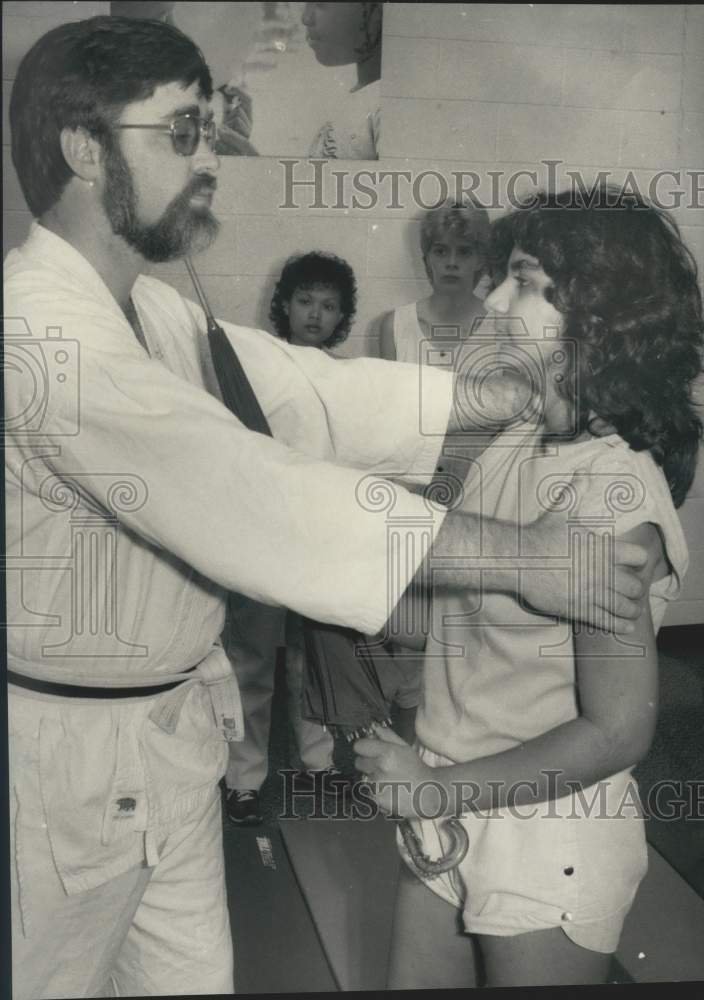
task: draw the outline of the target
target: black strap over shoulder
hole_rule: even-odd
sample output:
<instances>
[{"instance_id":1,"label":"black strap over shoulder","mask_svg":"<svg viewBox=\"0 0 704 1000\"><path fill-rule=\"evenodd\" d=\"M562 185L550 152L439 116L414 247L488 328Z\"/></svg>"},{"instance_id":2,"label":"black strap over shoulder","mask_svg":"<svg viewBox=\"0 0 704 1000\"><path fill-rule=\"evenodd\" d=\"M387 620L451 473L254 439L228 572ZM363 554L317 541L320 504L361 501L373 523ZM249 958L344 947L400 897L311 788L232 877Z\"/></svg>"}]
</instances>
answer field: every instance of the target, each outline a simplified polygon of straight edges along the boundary
<instances>
[{"instance_id":1,"label":"black strap over shoulder","mask_svg":"<svg viewBox=\"0 0 704 1000\"><path fill-rule=\"evenodd\" d=\"M208 339L213 363L223 402L228 408L249 430L272 436L270 427L237 354L224 331L218 324L209 322L208 327Z\"/></svg>"}]
</instances>

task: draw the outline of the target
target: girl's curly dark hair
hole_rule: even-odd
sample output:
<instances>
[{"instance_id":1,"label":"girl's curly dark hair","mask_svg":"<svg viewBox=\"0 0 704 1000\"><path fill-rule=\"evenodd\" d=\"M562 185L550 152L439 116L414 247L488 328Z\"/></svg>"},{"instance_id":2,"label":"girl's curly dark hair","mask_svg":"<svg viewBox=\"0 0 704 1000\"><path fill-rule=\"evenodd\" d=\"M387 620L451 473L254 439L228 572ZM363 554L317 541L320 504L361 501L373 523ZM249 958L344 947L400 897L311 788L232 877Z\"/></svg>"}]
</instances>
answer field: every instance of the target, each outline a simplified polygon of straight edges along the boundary
<instances>
[{"instance_id":1,"label":"girl's curly dark hair","mask_svg":"<svg viewBox=\"0 0 704 1000\"><path fill-rule=\"evenodd\" d=\"M682 505L694 475L703 426L692 400L692 383L701 372L704 329L696 265L672 218L637 194L602 185L588 193L568 191L557 194L540 193L492 226L492 264L495 271L504 272L513 246L537 258L552 283L545 296L564 316L563 336L576 342L576 370L562 383L564 394L576 401L579 429L588 427L590 411L610 423L635 451L649 450L666 475L675 506Z\"/></svg>"},{"instance_id":2,"label":"girl's curly dark hair","mask_svg":"<svg viewBox=\"0 0 704 1000\"><path fill-rule=\"evenodd\" d=\"M297 289L310 289L316 287L332 288L339 292L342 317L333 334L323 346L329 348L347 339L356 311L357 286L353 270L347 262L333 254L320 251L313 251L308 253L293 255L286 262L274 290L269 313L269 317L277 336L290 341L290 326L283 304L288 304Z\"/></svg>"}]
</instances>

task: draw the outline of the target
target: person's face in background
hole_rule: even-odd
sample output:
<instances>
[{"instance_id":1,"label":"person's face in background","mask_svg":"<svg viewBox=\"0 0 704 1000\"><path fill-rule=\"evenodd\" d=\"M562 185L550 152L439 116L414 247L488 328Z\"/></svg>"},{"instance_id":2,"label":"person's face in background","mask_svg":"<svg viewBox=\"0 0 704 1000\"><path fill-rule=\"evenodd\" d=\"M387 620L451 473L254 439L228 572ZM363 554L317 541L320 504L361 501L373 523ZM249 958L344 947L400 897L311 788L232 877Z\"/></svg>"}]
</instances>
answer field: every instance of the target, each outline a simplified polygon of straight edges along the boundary
<instances>
[{"instance_id":1,"label":"person's face in background","mask_svg":"<svg viewBox=\"0 0 704 1000\"><path fill-rule=\"evenodd\" d=\"M318 62L325 66L339 66L364 61L378 48L381 38L381 24L365 23L365 8L376 10L380 5L344 2L305 3L302 21L307 30L307 40Z\"/></svg>"},{"instance_id":2,"label":"person's face in background","mask_svg":"<svg viewBox=\"0 0 704 1000\"><path fill-rule=\"evenodd\" d=\"M310 288L297 288L289 301L282 304L289 321L290 344L302 346L322 347L334 333L343 316L339 289L328 286L314 286Z\"/></svg>"},{"instance_id":3,"label":"person's face in background","mask_svg":"<svg viewBox=\"0 0 704 1000\"><path fill-rule=\"evenodd\" d=\"M435 291L451 293L474 288L483 263L483 259L472 244L464 237L441 233L431 245L425 257L425 265L431 285Z\"/></svg>"}]
</instances>

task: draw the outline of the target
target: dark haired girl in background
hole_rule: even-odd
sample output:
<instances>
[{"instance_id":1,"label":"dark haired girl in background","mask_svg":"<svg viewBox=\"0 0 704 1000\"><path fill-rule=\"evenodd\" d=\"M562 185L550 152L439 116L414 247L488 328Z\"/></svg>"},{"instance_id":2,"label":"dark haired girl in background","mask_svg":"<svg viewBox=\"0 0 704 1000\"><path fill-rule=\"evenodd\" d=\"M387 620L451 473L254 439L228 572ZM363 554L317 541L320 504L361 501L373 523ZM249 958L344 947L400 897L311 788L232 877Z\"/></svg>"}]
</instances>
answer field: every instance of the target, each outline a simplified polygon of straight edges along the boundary
<instances>
[{"instance_id":1,"label":"dark haired girl in background","mask_svg":"<svg viewBox=\"0 0 704 1000\"><path fill-rule=\"evenodd\" d=\"M268 771L268 753L275 666L275 649L262 638L276 626L277 613L263 606L251 605L251 613L240 607L235 615L234 634L237 640L231 658L238 680L245 718L245 736L243 741L229 743L229 758L226 776L226 812L231 821L239 825L256 825L263 820L259 791ZM348 337L356 309L356 281L351 267L335 254L313 251L288 258L275 287L270 308L270 319L276 335L295 345L318 348L327 351ZM288 611L285 624L286 674L288 693L288 714L303 767L296 777L296 790L316 789L335 798L345 795L348 781L333 764L334 740L329 730L301 716L301 691L304 657L302 633L298 616ZM244 636L246 640L245 652L238 645Z\"/></svg>"},{"instance_id":2,"label":"dark haired girl in background","mask_svg":"<svg viewBox=\"0 0 704 1000\"><path fill-rule=\"evenodd\" d=\"M330 253L313 251L306 254L293 256L286 263L274 290L269 315L277 335L296 345L329 349L345 340L349 334L356 310L356 281L352 269L344 260Z\"/></svg>"}]
</instances>

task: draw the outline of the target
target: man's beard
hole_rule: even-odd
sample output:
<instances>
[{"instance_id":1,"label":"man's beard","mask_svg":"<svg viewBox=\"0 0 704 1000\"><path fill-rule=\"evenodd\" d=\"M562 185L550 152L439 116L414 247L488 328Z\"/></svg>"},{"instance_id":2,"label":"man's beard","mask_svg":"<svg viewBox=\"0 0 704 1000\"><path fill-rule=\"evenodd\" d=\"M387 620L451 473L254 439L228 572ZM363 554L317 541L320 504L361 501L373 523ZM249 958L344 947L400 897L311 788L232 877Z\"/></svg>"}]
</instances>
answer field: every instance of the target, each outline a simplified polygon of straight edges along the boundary
<instances>
[{"instance_id":1,"label":"man's beard","mask_svg":"<svg viewBox=\"0 0 704 1000\"><path fill-rule=\"evenodd\" d=\"M220 223L208 209L198 211L189 204L193 195L216 190L216 180L207 174L195 175L185 189L170 202L158 222L150 225L141 224L137 216L136 195L131 171L119 147L115 145L106 150L105 166L106 170L103 206L114 233L122 238L148 261L158 263L198 253L208 248L218 233Z\"/></svg>"}]
</instances>

